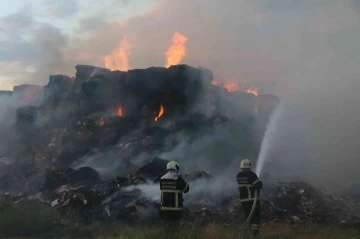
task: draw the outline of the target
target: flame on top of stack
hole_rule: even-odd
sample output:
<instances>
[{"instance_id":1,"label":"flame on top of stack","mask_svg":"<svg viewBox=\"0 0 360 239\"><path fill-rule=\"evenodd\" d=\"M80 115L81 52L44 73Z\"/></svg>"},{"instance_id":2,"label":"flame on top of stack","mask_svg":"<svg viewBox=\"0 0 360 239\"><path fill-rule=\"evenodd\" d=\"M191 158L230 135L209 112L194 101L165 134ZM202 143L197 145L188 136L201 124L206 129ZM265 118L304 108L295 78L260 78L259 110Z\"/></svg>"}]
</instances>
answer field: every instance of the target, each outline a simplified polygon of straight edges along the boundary
<instances>
[{"instance_id":1,"label":"flame on top of stack","mask_svg":"<svg viewBox=\"0 0 360 239\"><path fill-rule=\"evenodd\" d=\"M180 63L185 55L186 55L186 50L185 43L186 43L188 39L183 35L177 32L175 32L172 38L172 44L168 49L166 53L167 60L166 61L165 67L169 67L172 65L176 65Z\"/></svg>"},{"instance_id":2,"label":"flame on top of stack","mask_svg":"<svg viewBox=\"0 0 360 239\"><path fill-rule=\"evenodd\" d=\"M106 55L103 59L104 64L107 69L113 70L127 71L130 69L129 62L129 57L131 53L132 45L128 40L126 35L119 44L116 49L113 50L110 54ZM167 68L172 65L176 65L180 63L186 54L186 49L185 44L188 39L183 35L178 32L175 32L171 40L172 44L168 49L166 53L166 62L165 67Z\"/></svg>"},{"instance_id":3,"label":"flame on top of stack","mask_svg":"<svg viewBox=\"0 0 360 239\"><path fill-rule=\"evenodd\" d=\"M210 84L215 85L224 88L227 92L235 94L229 98L234 98L231 101L236 104L241 108L244 108L243 111L248 112L249 108L247 111L248 106L249 106L253 107L249 110L256 116L259 116L259 111L260 111L258 103L259 89L248 85L246 82L240 83L236 81L227 81L220 83L219 81L213 80ZM244 93L251 94L249 95L244 95Z\"/></svg>"},{"instance_id":4,"label":"flame on top of stack","mask_svg":"<svg viewBox=\"0 0 360 239\"><path fill-rule=\"evenodd\" d=\"M111 54L105 56L103 60L106 68L113 70L128 71L129 69L129 57L132 46L125 35L119 44L117 48L112 51Z\"/></svg>"},{"instance_id":5,"label":"flame on top of stack","mask_svg":"<svg viewBox=\"0 0 360 239\"><path fill-rule=\"evenodd\" d=\"M254 96L258 96L259 94L259 90L260 89L249 86L251 87L246 87L245 85L240 87L238 82L234 81L226 81L223 83L219 83L221 82L215 80L210 83L217 86L220 86L227 90L228 92L243 91L247 93L250 93L256 95Z\"/></svg>"}]
</instances>

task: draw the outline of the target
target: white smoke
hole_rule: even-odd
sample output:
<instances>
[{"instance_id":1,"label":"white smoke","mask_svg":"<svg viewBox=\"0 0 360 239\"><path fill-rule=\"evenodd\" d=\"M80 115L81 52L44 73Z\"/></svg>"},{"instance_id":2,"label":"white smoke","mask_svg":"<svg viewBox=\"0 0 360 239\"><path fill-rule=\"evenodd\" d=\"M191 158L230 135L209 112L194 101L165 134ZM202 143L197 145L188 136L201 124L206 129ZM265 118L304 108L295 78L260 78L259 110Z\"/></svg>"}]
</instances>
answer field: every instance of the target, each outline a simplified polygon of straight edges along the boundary
<instances>
[{"instance_id":1,"label":"white smoke","mask_svg":"<svg viewBox=\"0 0 360 239\"><path fill-rule=\"evenodd\" d=\"M222 199L228 196L236 194L238 189L236 179L235 181L236 175L233 175L233 178L216 177L215 179L200 179L193 181L188 182L189 184L190 190L188 193L184 193L183 196L185 201L194 202L201 202L202 204L206 204L213 205L214 201L218 199ZM161 200L161 193L159 184L149 183L147 184L135 185L127 187L123 190L130 192L136 189L141 190L141 196L151 201L158 202Z\"/></svg>"}]
</instances>

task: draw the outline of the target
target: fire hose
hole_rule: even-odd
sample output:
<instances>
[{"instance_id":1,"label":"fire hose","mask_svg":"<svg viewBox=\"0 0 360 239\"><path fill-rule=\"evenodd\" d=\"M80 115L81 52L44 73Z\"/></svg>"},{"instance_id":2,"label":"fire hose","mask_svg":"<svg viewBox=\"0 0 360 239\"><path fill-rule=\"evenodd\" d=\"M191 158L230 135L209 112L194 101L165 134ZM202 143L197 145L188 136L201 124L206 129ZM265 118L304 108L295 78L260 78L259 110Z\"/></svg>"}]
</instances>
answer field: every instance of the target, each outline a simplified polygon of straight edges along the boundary
<instances>
[{"instance_id":1,"label":"fire hose","mask_svg":"<svg viewBox=\"0 0 360 239\"><path fill-rule=\"evenodd\" d=\"M258 192L256 189L254 195L254 200L251 211L246 221L245 220L245 225L250 222L251 219L256 207L257 202Z\"/></svg>"},{"instance_id":2,"label":"fire hose","mask_svg":"<svg viewBox=\"0 0 360 239\"><path fill-rule=\"evenodd\" d=\"M258 192L259 191L255 190L254 195L254 200L251 211L248 217L245 222L241 227L242 228L241 231L241 238L243 238L244 230L245 229L247 225L250 221L253 215L257 204L258 198Z\"/></svg>"}]
</instances>

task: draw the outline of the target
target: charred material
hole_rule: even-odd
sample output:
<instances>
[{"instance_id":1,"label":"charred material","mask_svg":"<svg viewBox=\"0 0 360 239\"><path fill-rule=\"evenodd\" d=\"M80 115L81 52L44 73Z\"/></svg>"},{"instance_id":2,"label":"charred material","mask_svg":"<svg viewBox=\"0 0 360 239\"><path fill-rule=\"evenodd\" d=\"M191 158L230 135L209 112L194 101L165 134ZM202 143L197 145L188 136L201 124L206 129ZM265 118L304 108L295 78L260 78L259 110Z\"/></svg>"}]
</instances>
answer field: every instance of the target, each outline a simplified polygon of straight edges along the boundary
<instances>
[{"instance_id":1,"label":"charred material","mask_svg":"<svg viewBox=\"0 0 360 239\"><path fill-rule=\"evenodd\" d=\"M51 75L48 83L44 88L45 107L46 106L48 106L54 108L58 107L61 103L69 102L70 100L70 91L73 84L73 80L68 76L62 75Z\"/></svg>"},{"instance_id":2,"label":"charred material","mask_svg":"<svg viewBox=\"0 0 360 239\"><path fill-rule=\"evenodd\" d=\"M71 168L67 168L55 170L48 170L46 174L44 183L41 190L49 191L48 190L52 191L61 186L70 184L74 186L84 185L89 184L93 185L100 181L100 177L97 171L89 167L83 167L76 170Z\"/></svg>"},{"instance_id":3,"label":"charred material","mask_svg":"<svg viewBox=\"0 0 360 239\"><path fill-rule=\"evenodd\" d=\"M164 175L167 171L166 166L169 161L156 157L151 161L143 166L136 172L136 176L140 176L146 178L154 180L155 179L160 176Z\"/></svg>"},{"instance_id":4,"label":"charred material","mask_svg":"<svg viewBox=\"0 0 360 239\"><path fill-rule=\"evenodd\" d=\"M34 124L36 120L37 116L37 110L35 106L22 106L24 107L17 108L16 111L16 122L18 126L25 126Z\"/></svg>"},{"instance_id":5,"label":"charred material","mask_svg":"<svg viewBox=\"0 0 360 239\"><path fill-rule=\"evenodd\" d=\"M200 165L204 160L218 170L229 167L228 161L236 157L256 158L259 152L259 145L269 116L279 102L279 97L241 92L228 92L222 88L211 84L213 77L212 72L204 68L196 68L185 65L130 70L126 72L110 70L92 66L78 65L75 79L60 75L51 76L48 84L43 89L44 100L35 106L29 104L34 101L34 95L28 98L26 94L31 87L20 87L10 94L4 93L8 99L22 100L13 116L18 126L32 125L36 122L37 127L29 135L20 130L9 140L10 150L1 150L0 165L0 191L11 200L37 200L51 205L65 217L78 216L87 222L94 220L120 220L127 223L154 222L158 215L160 195L158 179L167 172L166 166L169 160L179 160L181 170L192 191L185 202L185 220L203 223L216 222L231 222L242 213L238 201L236 186L229 185L229 181L215 177L204 171L186 172L193 165ZM281 183L268 179L261 195L264 219L278 221L348 221L358 216L358 202L320 191L303 182ZM197 144L201 145L200 152L193 153L189 160L185 151ZM212 190L215 184L228 189ZM179 151L184 154L179 158L171 158ZM193 162L182 167L184 160ZM165 155L170 155L168 159L161 159Z\"/></svg>"},{"instance_id":6,"label":"charred material","mask_svg":"<svg viewBox=\"0 0 360 239\"><path fill-rule=\"evenodd\" d=\"M117 185L120 187L126 187L126 186L142 184L146 183L146 180L144 178L136 176L135 177L129 174L125 177L117 177Z\"/></svg>"},{"instance_id":7,"label":"charred material","mask_svg":"<svg viewBox=\"0 0 360 239\"><path fill-rule=\"evenodd\" d=\"M71 174L75 171L71 168L63 168L65 169L53 170L48 170L45 176L45 180L43 186L42 185L42 190L48 191L47 190L51 191L61 186L69 183L69 181Z\"/></svg>"},{"instance_id":8,"label":"charred material","mask_svg":"<svg viewBox=\"0 0 360 239\"><path fill-rule=\"evenodd\" d=\"M188 181L195 181L199 179L203 179L210 180L214 179L214 177L206 172L204 171L194 171L194 172L187 174L184 175L185 180Z\"/></svg>"}]
</instances>

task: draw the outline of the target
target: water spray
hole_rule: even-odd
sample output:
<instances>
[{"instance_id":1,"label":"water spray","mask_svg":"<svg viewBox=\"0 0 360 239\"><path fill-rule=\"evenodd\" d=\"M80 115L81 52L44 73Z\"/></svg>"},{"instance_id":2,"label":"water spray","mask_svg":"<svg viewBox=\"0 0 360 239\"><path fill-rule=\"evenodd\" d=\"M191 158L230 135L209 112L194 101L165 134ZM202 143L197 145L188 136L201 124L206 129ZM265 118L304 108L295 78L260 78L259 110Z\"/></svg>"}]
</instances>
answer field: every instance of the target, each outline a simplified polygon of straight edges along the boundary
<instances>
[{"instance_id":1,"label":"water spray","mask_svg":"<svg viewBox=\"0 0 360 239\"><path fill-rule=\"evenodd\" d=\"M270 118L269 124L267 125L265 135L263 139L259 156L257 163L256 172L259 178L260 176L263 168L269 151L272 145L271 142L273 142L273 137L278 127L278 122L281 117L282 117L284 105L281 102L274 111ZM252 217L255 210L258 199L258 192L259 191L255 190L254 200L250 214L241 228L241 238L244 238L244 230L249 223Z\"/></svg>"},{"instance_id":2,"label":"water spray","mask_svg":"<svg viewBox=\"0 0 360 239\"><path fill-rule=\"evenodd\" d=\"M273 141L274 135L276 133L278 126L279 119L282 117L283 113L284 106L281 102L276 108L272 114L270 118L270 120L266 128L265 136L264 137L262 141L260 152L256 167L256 174L257 174L259 178L261 174L266 160L270 149L271 149Z\"/></svg>"}]
</instances>

